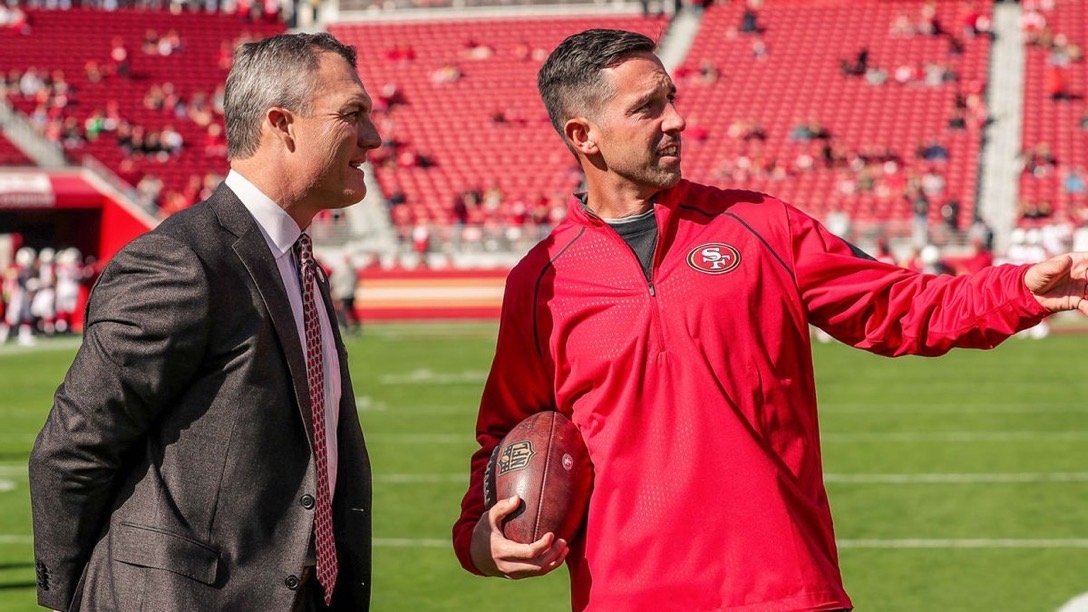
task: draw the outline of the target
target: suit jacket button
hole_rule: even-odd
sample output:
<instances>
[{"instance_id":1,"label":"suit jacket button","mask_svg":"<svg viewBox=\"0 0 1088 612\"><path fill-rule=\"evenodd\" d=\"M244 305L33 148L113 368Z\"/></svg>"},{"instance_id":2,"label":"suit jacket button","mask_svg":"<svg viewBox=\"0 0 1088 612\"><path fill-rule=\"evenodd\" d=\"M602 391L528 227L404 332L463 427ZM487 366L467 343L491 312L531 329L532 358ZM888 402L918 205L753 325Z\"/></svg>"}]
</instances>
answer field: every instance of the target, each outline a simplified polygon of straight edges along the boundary
<instances>
[{"instance_id":1,"label":"suit jacket button","mask_svg":"<svg viewBox=\"0 0 1088 612\"><path fill-rule=\"evenodd\" d=\"M309 494L305 494L300 498L300 503L305 509L309 510L314 508L315 504L315 498Z\"/></svg>"},{"instance_id":2,"label":"suit jacket button","mask_svg":"<svg viewBox=\"0 0 1088 612\"><path fill-rule=\"evenodd\" d=\"M285 584L289 590L295 590L299 587L300 581L298 577L294 575L289 575L285 580Z\"/></svg>"}]
</instances>

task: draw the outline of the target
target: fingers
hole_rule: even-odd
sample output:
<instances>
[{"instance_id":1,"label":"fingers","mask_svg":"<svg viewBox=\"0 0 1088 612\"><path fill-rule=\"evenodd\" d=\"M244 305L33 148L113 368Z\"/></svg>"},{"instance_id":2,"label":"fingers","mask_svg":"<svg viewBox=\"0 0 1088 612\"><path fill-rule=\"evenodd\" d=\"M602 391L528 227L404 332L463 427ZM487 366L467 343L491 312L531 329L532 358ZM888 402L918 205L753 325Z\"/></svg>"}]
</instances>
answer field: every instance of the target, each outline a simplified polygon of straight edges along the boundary
<instances>
[{"instance_id":1,"label":"fingers","mask_svg":"<svg viewBox=\"0 0 1088 612\"><path fill-rule=\"evenodd\" d=\"M555 539L553 534L549 533L537 541L527 545L515 543L509 540L504 541L512 545L502 548L501 557L497 559L497 567L505 577L512 579L520 579L544 575L558 568L564 563L569 553L569 546L565 540Z\"/></svg>"},{"instance_id":2,"label":"fingers","mask_svg":"<svg viewBox=\"0 0 1088 612\"><path fill-rule=\"evenodd\" d=\"M517 496L511 496L511 497L500 500L488 511L488 519L493 530L501 531L501 525L506 516L517 510L521 504L521 499Z\"/></svg>"},{"instance_id":3,"label":"fingers","mask_svg":"<svg viewBox=\"0 0 1088 612\"><path fill-rule=\"evenodd\" d=\"M480 519L474 531L471 546L472 560L478 570L485 575L518 579L544 575L562 566L569 552L568 542L558 539L551 533L547 533L535 542L524 544L505 538L501 526L504 519L521 505L521 501L516 495L499 501L485 514Z\"/></svg>"},{"instance_id":4,"label":"fingers","mask_svg":"<svg viewBox=\"0 0 1088 612\"><path fill-rule=\"evenodd\" d=\"M1067 255L1052 258L1039 263L1029 268L1024 278L1025 283L1030 291L1037 295L1044 293L1052 288L1056 281L1068 276L1073 264L1072 258Z\"/></svg>"}]
</instances>

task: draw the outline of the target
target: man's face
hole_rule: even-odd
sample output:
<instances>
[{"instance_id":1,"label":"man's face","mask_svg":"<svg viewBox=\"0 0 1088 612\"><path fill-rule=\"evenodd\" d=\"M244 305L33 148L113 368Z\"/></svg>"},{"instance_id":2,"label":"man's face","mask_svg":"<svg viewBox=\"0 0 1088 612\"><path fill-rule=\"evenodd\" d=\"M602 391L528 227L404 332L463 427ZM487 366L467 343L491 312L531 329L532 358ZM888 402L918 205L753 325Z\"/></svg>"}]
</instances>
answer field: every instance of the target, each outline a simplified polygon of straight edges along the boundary
<instances>
[{"instance_id":1,"label":"man's face","mask_svg":"<svg viewBox=\"0 0 1088 612\"><path fill-rule=\"evenodd\" d=\"M685 121L675 107L676 88L660 61L653 53L647 52L633 57L616 66L603 70L603 77L611 83L615 95L601 103L599 110L592 117L596 134L591 133L609 170L637 186L654 192L674 186L681 178L681 133L685 127Z\"/></svg>"},{"instance_id":2,"label":"man's face","mask_svg":"<svg viewBox=\"0 0 1088 612\"><path fill-rule=\"evenodd\" d=\"M295 114L295 135L298 173L305 186L304 198L312 203L314 209L342 208L360 201L365 194L364 173L360 166L366 159L367 151L379 147L382 142L371 117L372 102L356 72L345 59L333 53L325 52L319 54L319 65L309 114Z\"/></svg>"}]
</instances>

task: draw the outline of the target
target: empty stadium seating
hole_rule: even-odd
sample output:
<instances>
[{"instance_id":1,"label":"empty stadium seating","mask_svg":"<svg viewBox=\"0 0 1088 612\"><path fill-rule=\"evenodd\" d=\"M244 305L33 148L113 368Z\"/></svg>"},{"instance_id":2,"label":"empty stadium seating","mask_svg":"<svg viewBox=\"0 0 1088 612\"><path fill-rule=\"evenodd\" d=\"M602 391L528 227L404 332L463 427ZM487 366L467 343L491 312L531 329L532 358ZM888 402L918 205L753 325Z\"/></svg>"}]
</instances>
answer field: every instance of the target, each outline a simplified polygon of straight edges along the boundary
<instances>
[{"instance_id":1,"label":"empty stadium seating","mask_svg":"<svg viewBox=\"0 0 1088 612\"><path fill-rule=\"evenodd\" d=\"M28 157L17 147L0 133L0 166L31 166L35 163Z\"/></svg>"},{"instance_id":2,"label":"empty stadium seating","mask_svg":"<svg viewBox=\"0 0 1088 612\"><path fill-rule=\"evenodd\" d=\"M558 195L564 199L581 180L572 157L551 127L536 88L536 75L544 57L566 36L594 26L636 30L660 39L668 23L664 17L610 16L437 21L330 25L330 33L360 49L360 72L373 97L379 96L386 84L396 84L406 101L388 113L394 124L385 124L382 136L402 142L404 148L434 161L433 167L377 167L378 180L387 196L401 191L406 198L405 205L394 210L400 224L451 222L453 201L461 192L499 187L506 198L492 220L509 220L517 214L515 202ZM434 83L433 73L448 64L455 65L462 75L454 82ZM414 58L397 57L398 46L402 56L410 51ZM502 111L504 122L492 121Z\"/></svg>"},{"instance_id":3,"label":"empty stadium seating","mask_svg":"<svg viewBox=\"0 0 1088 612\"><path fill-rule=\"evenodd\" d=\"M707 132L706 142L685 147L686 175L697 181L732 184L772 193L821 217L831 209L843 209L861 224L882 220L907 220L912 214L911 203L901 195L909 176L919 175L932 165L946 178L945 194L937 201L930 200L930 222L938 223L941 201L956 199L961 203L960 227L970 223L975 196L980 135L977 127L950 131L948 124L958 92L969 88L980 92L986 76L990 40L983 37L967 38L960 32L966 6L958 2L936 3L941 30L955 36L963 48L953 55L949 36L892 34L898 18L916 26L920 21L924 2L779 1L766 3L757 13L761 35L738 32L745 3L715 4L706 11L701 29L680 71L694 75L681 90L680 104L690 120ZM866 190L856 171L837 163L832 169L820 165L818 144L791 141L789 135L795 124L816 120L831 135L831 145L844 151L889 150L900 158L895 175L874 170L872 190ZM902 65L922 70L925 64L945 66L956 72L959 81L930 86L915 81L907 84L896 83L895 73ZM862 49L868 49L867 66L885 71L887 81L875 87L861 76L845 77L840 62L853 63ZM778 176L770 172L722 176L721 166L744 155L753 166L774 161ZM935 139L949 151L948 162L925 164L914 155L919 144ZM729 126L739 119L760 124L766 138L745 140L729 137ZM721 75L713 84L703 84L697 75L703 61L716 66ZM803 172L790 167L802 153L817 158L814 169ZM989 2L975 2L976 9L989 12ZM753 45L763 44L763 57L756 57Z\"/></svg>"}]
</instances>

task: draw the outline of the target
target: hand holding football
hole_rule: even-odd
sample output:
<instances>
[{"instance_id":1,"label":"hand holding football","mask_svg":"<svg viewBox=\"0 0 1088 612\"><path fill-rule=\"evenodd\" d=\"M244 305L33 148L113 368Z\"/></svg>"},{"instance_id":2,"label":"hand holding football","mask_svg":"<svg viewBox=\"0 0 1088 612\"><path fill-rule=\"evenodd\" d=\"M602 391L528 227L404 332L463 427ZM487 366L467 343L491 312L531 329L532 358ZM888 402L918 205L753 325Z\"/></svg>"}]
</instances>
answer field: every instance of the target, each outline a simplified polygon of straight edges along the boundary
<instances>
[{"instance_id":1,"label":"hand holding football","mask_svg":"<svg viewBox=\"0 0 1088 612\"><path fill-rule=\"evenodd\" d=\"M493 452L484 475L485 506L489 509L499 500L516 495L522 500L521 506L505 518L502 527L506 538L522 543L532 543L549 532L569 542L581 527L588 504L593 482L593 470L588 451L578 429L568 418L556 411L544 411L532 415L510 430Z\"/></svg>"}]
</instances>

